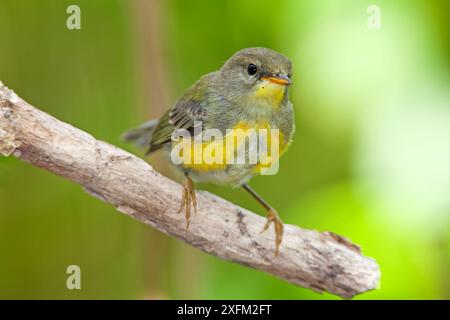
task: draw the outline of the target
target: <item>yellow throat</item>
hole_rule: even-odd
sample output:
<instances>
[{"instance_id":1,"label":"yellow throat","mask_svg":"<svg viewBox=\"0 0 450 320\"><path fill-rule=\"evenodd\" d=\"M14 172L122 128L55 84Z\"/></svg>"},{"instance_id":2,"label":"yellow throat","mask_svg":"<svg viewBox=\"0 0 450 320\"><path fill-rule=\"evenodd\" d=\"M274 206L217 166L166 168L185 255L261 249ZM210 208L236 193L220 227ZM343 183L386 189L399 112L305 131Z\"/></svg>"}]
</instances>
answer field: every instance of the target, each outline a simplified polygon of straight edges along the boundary
<instances>
[{"instance_id":1,"label":"yellow throat","mask_svg":"<svg viewBox=\"0 0 450 320\"><path fill-rule=\"evenodd\" d=\"M286 86L282 84L276 83L266 79L264 79L257 85L255 90L251 98L259 99L263 99L268 104L272 107L279 107L283 99L286 90Z\"/></svg>"}]
</instances>

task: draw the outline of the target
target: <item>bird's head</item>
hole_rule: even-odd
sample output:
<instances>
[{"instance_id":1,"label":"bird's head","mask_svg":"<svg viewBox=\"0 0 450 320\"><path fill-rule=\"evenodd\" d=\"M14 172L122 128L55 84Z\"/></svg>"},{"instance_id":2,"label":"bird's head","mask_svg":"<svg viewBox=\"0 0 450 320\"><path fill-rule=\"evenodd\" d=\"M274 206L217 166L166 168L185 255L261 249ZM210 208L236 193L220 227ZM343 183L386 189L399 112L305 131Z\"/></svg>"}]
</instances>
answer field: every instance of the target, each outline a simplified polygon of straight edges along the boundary
<instances>
[{"instance_id":1,"label":"bird's head","mask_svg":"<svg viewBox=\"0 0 450 320\"><path fill-rule=\"evenodd\" d=\"M283 55L271 49L259 47L243 49L237 52L228 60L225 63L218 73L216 83L223 95L232 101L239 104L244 104L267 105L271 107L277 107L287 95L288 86L292 83L291 79L292 75L292 66L290 60Z\"/></svg>"}]
</instances>

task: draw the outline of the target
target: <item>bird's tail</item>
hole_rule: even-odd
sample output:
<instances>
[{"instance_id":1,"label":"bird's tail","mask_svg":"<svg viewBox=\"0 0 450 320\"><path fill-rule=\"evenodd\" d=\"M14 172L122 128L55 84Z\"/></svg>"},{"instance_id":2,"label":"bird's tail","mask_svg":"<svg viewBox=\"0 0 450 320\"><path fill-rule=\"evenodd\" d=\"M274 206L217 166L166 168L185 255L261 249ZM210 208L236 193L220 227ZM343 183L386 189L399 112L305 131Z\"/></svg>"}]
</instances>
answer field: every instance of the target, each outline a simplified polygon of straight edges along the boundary
<instances>
[{"instance_id":1,"label":"bird's tail","mask_svg":"<svg viewBox=\"0 0 450 320\"><path fill-rule=\"evenodd\" d=\"M145 148L150 146L150 144L154 130L158 122L158 119L154 119L144 123L140 126L136 128L130 130L122 134L122 139L128 142L132 142L137 146L141 148Z\"/></svg>"}]
</instances>

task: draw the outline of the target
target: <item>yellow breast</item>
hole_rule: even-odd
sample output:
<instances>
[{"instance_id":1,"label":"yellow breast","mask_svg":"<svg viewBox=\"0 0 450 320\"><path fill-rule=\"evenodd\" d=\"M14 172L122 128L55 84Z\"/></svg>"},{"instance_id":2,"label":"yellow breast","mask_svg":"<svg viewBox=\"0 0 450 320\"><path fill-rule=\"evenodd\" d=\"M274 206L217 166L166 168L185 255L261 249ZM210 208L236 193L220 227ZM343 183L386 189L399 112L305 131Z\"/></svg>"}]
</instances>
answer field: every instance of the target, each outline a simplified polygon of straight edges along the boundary
<instances>
[{"instance_id":1,"label":"yellow breast","mask_svg":"<svg viewBox=\"0 0 450 320\"><path fill-rule=\"evenodd\" d=\"M288 144L282 132L278 130L274 133L270 125L267 121L263 121L255 124L246 122L239 122L235 128L239 129L248 130L252 128L256 128L256 130L263 129L267 130L267 150L273 150L274 147L279 151L274 153L271 151L268 153L268 157L264 163L258 162L253 169L253 172L257 174L261 173L261 170L270 168L273 163L278 161L283 152L285 151Z\"/></svg>"},{"instance_id":2,"label":"yellow breast","mask_svg":"<svg viewBox=\"0 0 450 320\"><path fill-rule=\"evenodd\" d=\"M181 151L180 155L183 159L182 167L200 172L206 172L226 169L227 165L232 164L235 159L237 151L246 140L251 129L257 131L264 128L267 135L267 149L272 151L272 147L278 148L278 152L274 153L270 152L268 156L270 162L277 161L279 156L283 153L286 148L287 144L282 133L278 131L274 134L269 123L265 121L256 123L245 121L240 121L232 129L228 131L226 136L221 139L216 139L212 141L207 141L192 139L184 139L174 143L173 147ZM261 169L271 166L262 164L258 161L255 165L255 172L259 172Z\"/></svg>"}]
</instances>

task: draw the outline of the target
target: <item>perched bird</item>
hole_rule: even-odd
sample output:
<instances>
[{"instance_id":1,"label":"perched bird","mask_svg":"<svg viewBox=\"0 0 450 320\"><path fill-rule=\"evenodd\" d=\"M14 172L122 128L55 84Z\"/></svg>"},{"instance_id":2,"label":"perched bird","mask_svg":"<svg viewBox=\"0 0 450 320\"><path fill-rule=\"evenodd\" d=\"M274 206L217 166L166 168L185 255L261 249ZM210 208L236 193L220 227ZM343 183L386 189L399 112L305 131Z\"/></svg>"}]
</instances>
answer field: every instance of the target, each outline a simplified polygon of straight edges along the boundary
<instances>
[{"instance_id":1,"label":"perched bird","mask_svg":"<svg viewBox=\"0 0 450 320\"><path fill-rule=\"evenodd\" d=\"M182 97L159 119L151 120L143 125L124 134L124 139L148 147L148 154L161 148L173 157L172 151L181 142L172 137L177 130L185 130L191 134L190 146L182 152L184 157L191 160L195 149L201 151L224 148L222 155L226 155L225 144L218 146L220 139L196 139L196 128L203 132L209 129L216 129L226 137L230 137L229 130L239 129L245 133L250 129L278 131L277 142L272 138L267 140L267 145L276 142L278 156L283 153L291 141L295 126L293 108L288 96L288 89L291 84L292 68L290 60L283 55L267 48L257 47L239 50L217 71L204 75L186 91ZM181 201L180 212L184 209L188 228L192 205L196 211L197 203L193 181L214 183L236 187L240 186L252 195L267 211L267 221L262 231L263 233L274 222L276 249L274 253L278 254L283 234L283 224L277 212L248 185L248 181L254 176L260 174L264 166L259 160L255 163L241 163L221 161L212 162L208 161L187 161L176 163L175 167L184 173L184 185ZM244 151L248 154L252 150L248 148ZM273 163L279 159L272 159ZM236 149L230 152L236 153Z\"/></svg>"}]
</instances>

